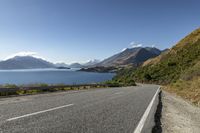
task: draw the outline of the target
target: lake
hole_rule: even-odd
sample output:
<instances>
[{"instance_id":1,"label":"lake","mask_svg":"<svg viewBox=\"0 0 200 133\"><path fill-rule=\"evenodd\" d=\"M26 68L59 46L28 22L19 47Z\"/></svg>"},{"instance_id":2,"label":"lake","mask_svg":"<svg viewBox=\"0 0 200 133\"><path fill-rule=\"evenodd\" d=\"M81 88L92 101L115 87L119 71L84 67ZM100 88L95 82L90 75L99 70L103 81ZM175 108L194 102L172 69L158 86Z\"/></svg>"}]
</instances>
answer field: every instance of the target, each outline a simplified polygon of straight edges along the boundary
<instances>
[{"instance_id":1,"label":"lake","mask_svg":"<svg viewBox=\"0 0 200 133\"><path fill-rule=\"evenodd\" d=\"M53 84L67 84L71 85L74 84L83 84L96 83L112 79L115 74L113 73L102 73L86 72L76 71L79 69L26 69L24 70L0 70L0 84L10 84L23 85L40 83Z\"/></svg>"}]
</instances>

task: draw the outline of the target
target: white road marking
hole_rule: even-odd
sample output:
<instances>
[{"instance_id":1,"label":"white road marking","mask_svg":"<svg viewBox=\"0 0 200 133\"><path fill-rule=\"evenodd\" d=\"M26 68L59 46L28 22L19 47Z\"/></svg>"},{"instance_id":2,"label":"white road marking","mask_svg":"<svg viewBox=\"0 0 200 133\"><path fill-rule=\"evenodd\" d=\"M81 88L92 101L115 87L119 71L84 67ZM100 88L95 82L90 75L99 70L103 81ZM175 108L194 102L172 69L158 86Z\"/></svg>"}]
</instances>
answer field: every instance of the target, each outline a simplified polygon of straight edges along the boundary
<instances>
[{"instance_id":1,"label":"white road marking","mask_svg":"<svg viewBox=\"0 0 200 133\"><path fill-rule=\"evenodd\" d=\"M124 93L122 92L118 92L113 94L115 94L116 95Z\"/></svg>"},{"instance_id":2,"label":"white road marking","mask_svg":"<svg viewBox=\"0 0 200 133\"><path fill-rule=\"evenodd\" d=\"M160 91L160 87L159 87L156 92L151 101L143 115L140 121L135 129L133 133L141 133L147 118L150 112L154 102L156 98L156 97Z\"/></svg>"},{"instance_id":3,"label":"white road marking","mask_svg":"<svg viewBox=\"0 0 200 133\"><path fill-rule=\"evenodd\" d=\"M64 108L75 105L73 104L69 104L67 105L61 106L49 109L45 110L32 113L24 115L21 116L8 119L5 121L11 121L16 120L22 118L31 116L43 113L48 112L55 110L62 109L60 108Z\"/></svg>"}]
</instances>

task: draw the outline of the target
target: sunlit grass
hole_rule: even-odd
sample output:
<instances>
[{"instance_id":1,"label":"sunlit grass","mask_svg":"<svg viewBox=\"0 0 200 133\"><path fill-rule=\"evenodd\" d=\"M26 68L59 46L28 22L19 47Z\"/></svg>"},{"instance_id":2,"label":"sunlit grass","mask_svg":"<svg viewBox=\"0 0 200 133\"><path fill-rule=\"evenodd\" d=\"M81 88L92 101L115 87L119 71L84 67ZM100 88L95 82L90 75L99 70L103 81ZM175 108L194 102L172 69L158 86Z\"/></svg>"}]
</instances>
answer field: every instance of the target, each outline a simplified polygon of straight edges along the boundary
<instances>
[{"instance_id":1,"label":"sunlit grass","mask_svg":"<svg viewBox=\"0 0 200 133\"><path fill-rule=\"evenodd\" d=\"M175 83L172 84L167 86L168 87L164 87L164 91L165 89L166 91L174 93L190 101L196 105L200 106L200 77L196 77L191 80L180 80Z\"/></svg>"}]
</instances>

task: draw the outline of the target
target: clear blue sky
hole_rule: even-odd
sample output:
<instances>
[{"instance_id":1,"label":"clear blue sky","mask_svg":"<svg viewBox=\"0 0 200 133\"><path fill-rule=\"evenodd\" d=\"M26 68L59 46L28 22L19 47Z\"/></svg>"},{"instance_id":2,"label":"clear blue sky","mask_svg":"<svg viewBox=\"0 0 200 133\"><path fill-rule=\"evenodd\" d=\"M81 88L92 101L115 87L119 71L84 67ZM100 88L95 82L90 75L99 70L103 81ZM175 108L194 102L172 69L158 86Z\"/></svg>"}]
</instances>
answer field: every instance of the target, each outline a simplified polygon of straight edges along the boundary
<instances>
[{"instance_id":1,"label":"clear blue sky","mask_svg":"<svg viewBox=\"0 0 200 133\"><path fill-rule=\"evenodd\" d=\"M47 59L54 62L63 61L67 63L74 62L83 62L90 59L103 59L121 51L123 48L130 47L130 43L133 42L142 43L144 47L154 45L161 49L167 48L173 45L187 34L200 26L200 0L0 0L0 60L14 53L25 51L35 52Z\"/></svg>"}]
</instances>

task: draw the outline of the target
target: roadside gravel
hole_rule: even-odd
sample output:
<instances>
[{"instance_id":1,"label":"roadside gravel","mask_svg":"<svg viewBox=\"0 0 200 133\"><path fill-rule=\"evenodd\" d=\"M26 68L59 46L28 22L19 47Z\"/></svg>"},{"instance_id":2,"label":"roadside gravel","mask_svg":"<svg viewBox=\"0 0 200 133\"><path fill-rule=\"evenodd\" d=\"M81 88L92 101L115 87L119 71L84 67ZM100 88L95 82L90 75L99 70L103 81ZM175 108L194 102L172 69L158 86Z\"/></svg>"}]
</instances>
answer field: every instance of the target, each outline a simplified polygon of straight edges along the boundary
<instances>
[{"instance_id":1,"label":"roadside gravel","mask_svg":"<svg viewBox=\"0 0 200 133\"><path fill-rule=\"evenodd\" d=\"M162 96L163 94L162 101L163 103L162 116L161 120L163 133L200 133L200 108L195 106L188 102L177 96L164 91L163 90Z\"/></svg>"}]
</instances>

